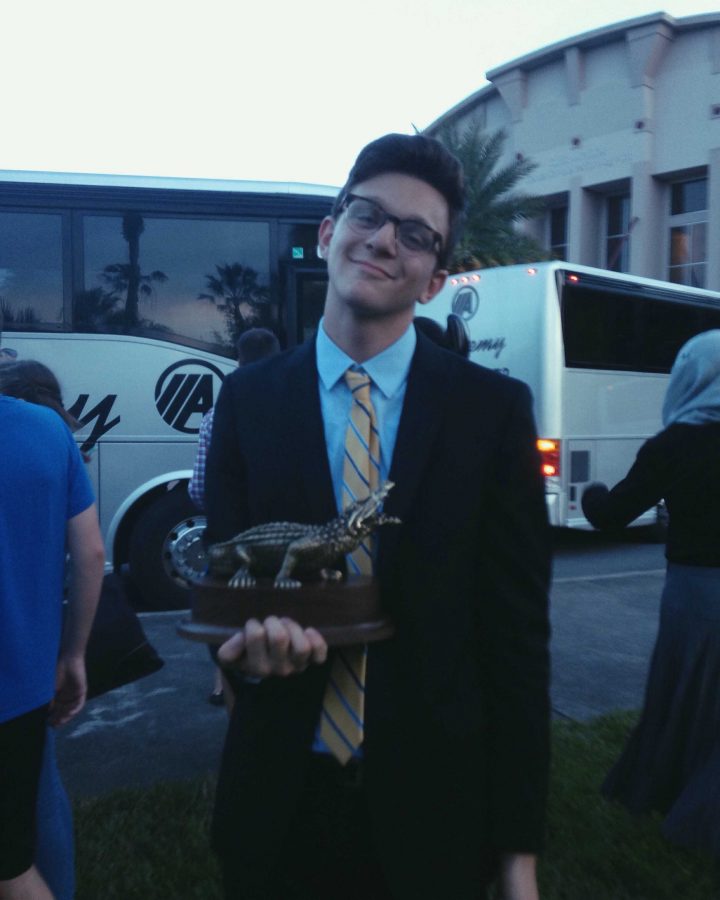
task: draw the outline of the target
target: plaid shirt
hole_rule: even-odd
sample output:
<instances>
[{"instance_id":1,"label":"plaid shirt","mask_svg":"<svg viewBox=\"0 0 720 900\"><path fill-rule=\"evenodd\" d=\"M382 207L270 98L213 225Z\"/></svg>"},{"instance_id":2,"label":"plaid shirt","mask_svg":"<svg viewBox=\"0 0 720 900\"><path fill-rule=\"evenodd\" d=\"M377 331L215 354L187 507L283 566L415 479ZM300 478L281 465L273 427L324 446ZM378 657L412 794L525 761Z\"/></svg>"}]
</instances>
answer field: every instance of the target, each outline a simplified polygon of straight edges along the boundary
<instances>
[{"instance_id":1,"label":"plaid shirt","mask_svg":"<svg viewBox=\"0 0 720 900\"><path fill-rule=\"evenodd\" d=\"M200 510L204 510L205 490L205 468L212 430L214 414L214 407L203 416L199 431L199 442L191 480L188 485L188 492L192 500Z\"/></svg>"}]
</instances>

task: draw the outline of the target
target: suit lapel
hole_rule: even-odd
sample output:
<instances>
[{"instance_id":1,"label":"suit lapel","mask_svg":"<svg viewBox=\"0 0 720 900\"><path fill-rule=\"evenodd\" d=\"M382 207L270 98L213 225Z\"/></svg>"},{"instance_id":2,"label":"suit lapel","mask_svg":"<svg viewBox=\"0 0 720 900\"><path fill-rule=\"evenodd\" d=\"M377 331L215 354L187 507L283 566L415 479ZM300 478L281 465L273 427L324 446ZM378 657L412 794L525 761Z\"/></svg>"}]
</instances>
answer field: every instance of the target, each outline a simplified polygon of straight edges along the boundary
<instances>
[{"instance_id":1,"label":"suit lapel","mask_svg":"<svg viewBox=\"0 0 720 900\"><path fill-rule=\"evenodd\" d=\"M433 447L444 416L444 399L447 389L447 369L443 366L440 352L424 335L418 334L417 345L409 373L407 386L389 478L395 485L384 505L385 513L402 518L410 507ZM397 531L388 527L382 533L379 548L381 559L395 543Z\"/></svg>"},{"instance_id":2,"label":"suit lapel","mask_svg":"<svg viewBox=\"0 0 720 900\"><path fill-rule=\"evenodd\" d=\"M298 460L299 477L303 483L307 504L307 515L304 521L323 522L333 518L337 513L328 458L320 403L314 338L297 349L291 358L286 391L286 414L285 431L287 443L283 451Z\"/></svg>"}]
</instances>

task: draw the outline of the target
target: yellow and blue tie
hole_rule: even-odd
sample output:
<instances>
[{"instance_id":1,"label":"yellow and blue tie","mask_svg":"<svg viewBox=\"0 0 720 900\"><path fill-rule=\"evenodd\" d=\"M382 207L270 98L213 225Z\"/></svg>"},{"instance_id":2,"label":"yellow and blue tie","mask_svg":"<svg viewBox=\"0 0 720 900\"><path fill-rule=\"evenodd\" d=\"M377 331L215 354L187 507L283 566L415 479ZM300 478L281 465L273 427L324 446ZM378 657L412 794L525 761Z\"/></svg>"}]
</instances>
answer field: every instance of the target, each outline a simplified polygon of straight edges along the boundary
<instances>
[{"instance_id":1,"label":"yellow and blue tie","mask_svg":"<svg viewBox=\"0 0 720 900\"><path fill-rule=\"evenodd\" d=\"M364 691L367 654L367 646L354 646L338 650L330 674L324 697L320 727L320 735L326 746L342 764L346 763L362 743L364 714ZM363 370L348 369L344 377L353 396L345 442L345 455L343 469L342 500L344 509L355 501L366 497L379 486L380 449L377 423L370 396L370 378ZM373 567L373 539L369 537L347 557L350 574L371 576Z\"/></svg>"}]
</instances>

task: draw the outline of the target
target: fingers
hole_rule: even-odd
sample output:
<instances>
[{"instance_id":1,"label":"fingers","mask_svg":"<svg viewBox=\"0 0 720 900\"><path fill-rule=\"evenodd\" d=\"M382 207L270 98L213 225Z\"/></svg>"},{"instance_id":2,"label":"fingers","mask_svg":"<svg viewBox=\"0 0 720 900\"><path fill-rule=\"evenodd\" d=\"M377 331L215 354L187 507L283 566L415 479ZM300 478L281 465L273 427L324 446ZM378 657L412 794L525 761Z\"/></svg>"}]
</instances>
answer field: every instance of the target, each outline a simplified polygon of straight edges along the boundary
<instances>
[{"instance_id":1,"label":"fingers","mask_svg":"<svg viewBox=\"0 0 720 900\"><path fill-rule=\"evenodd\" d=\"M311 663L321 663L325 661L327 654L327 644L318 631L313 628L304 628L292 619L284 618L280 622L287 630L289 638L288 657L297 670L303 670Z\"/></svg>"},{"instance_id":2,"label":"fingers","mask_svg":"<svg viewBox=\"0 0 720 900\"><path fill-rule=\"evenodd\" d=\"M241 663L241 670L254 677L263 678L273 674L269 652L266 625L269 620L265 620L265 626L255 619L251 619L245 624L246 658Z\"/></svg>"},{"instance_id":3,"label":"fingers","mask_svg":"<svg viewBox=\"0 0 720 900\"><path fill-rule=\"evenodd\" d=\"M48 721L51 726L55 727L64 725L77 715L84 707L86 696L84 692L71 697L63 696L56 696L51 705L48 715Z\"/></svg>"},{"instance_id":4,"label":"fingers","mask_svg":"<svg viewBox=\"0 0 720 900\"><path fill-rule=\"evenodd\" d=\"M323 663L327 656L327 644L318 631L312 628L305 629L292 619L270 616L261 623L254 618L245 623L244 628L219 648L218 659L222 665L234 667L253 677L262 678L274 675L286 676L304 671L312 663Z\"/></svg>"},{"instance_id":5,"label":"fingers","mask_svg":"<svg viewBox=\"0 0 720 900\"><path fill-rule=\"evenodd\" d=\"M87 681L83 657L75 657L61 656L57 664L55 694L50 706L48 717L49 724L55 727L65 724L78 714L84 707L87 696Z\"/></svg>"},{"instance_id":6,"label":"fingers","mask_svg":"<svg viewBox=\"0 0 720 900\"><path fill-rule=\"evenodd\" d=\"M245 635L244 631L240 631L235 634L223 644L221 646L218 651L218 661L222 666L231 667L235 667L239 662L245 650Z\"/></svg>"},{"instance_id":7,"label":"fingers","mask_svg":"<svg viewBox=\"0 0 720 900\"><path fill-rule=\"evenodd\" d=\"M327 660L328 646L325 640L319 632L314 628L305 628L304 634L311 645L311 662L318 664L322 664Z\"/></svg>"}]
</instances>

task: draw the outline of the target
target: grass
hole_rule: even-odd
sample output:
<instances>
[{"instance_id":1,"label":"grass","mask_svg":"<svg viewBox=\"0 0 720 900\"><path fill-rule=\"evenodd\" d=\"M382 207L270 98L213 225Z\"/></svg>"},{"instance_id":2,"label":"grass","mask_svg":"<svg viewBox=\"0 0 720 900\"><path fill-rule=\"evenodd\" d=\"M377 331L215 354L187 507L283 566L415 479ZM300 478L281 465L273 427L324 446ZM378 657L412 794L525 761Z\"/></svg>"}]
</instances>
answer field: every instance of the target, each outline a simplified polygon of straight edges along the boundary
<instances>
[{"instance_id":1,"label":"grass","mask_svg":"<svg viewBox=\"0 0 720 900\"><path fill-rule=\"evenodd\" d=\"M659 832L659 817L633 818L617 805L605 802L599 795L599 785L622 745L635 716L620 712L585 723L555 722L553 730L554 755L550 794L547 848L540 866L541 897L548 900L720 900L718 870L708 856L669 846ZM124 790L76 803L76 825L78 832L78 900L220 900L222 895L217 867L208 847L207 833L214 786L210 778L189 782L160 784L149 790Z\"/></svg>"},{"instance_id":2,"label":"grass","mask_svg":"<svg viewBox=\"0 0 720 900\"><path fill-rule=\"evenodd\" d=\"M161 783L148 790L126 789L74 804L77 835L77 900L214 900L221 900L222 894L218 869L208 844L209 821L215 784L209 779L198 779L190 782Z\"/></svg>"},{"instance_id":3,"label":"grass","mask_svg":"<svg viewBox=\"0 0 720 900\"><path fill-rule=\"evenodd\" d=\"M707 855L676 848L665 841L660 832L661 816L632 817L619 804L606 802L599 794L600 784L620 751L636 717L630 713L618 713L598 718L590 723L555 723L553 731L553 760L548 818L548 841L539 872L542 900L706 900L718 900L720 893L719 869Z\"/></svg>"}]
</instances>

